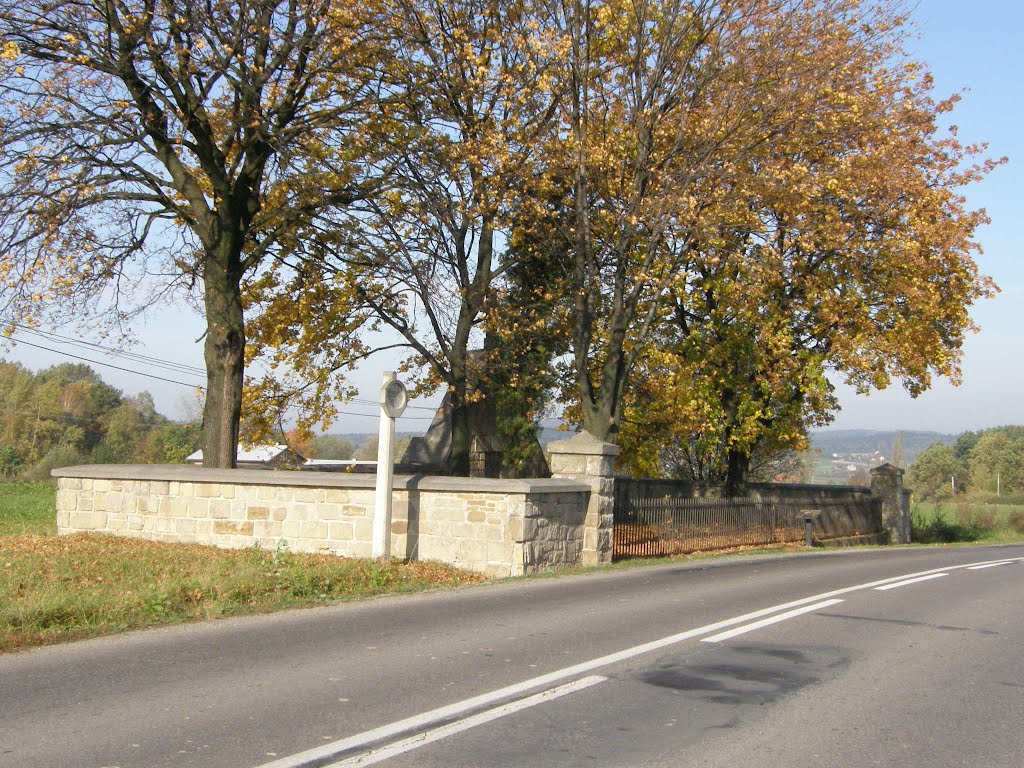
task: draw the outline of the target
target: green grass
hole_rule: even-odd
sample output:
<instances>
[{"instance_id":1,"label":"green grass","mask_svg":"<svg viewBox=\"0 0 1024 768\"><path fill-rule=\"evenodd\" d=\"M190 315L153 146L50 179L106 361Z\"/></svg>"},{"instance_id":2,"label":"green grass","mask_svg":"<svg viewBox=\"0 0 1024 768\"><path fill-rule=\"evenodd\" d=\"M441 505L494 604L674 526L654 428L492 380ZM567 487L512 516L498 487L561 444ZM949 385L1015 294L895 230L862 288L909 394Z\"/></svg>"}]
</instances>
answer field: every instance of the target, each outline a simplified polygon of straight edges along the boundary
<instances>
[{"instance_id":1,"label":"green grass","mask_svg":"<svg viewBox=\"0 0 1024 768\"><path fill-rule=\"evenodd\" d=\"M1011 543L1024 541L1024 505L1006 504L992 504L979 502L959 501L943 503L919 503L914 505L911 512L914 543L953 543L962 542Z\"/></svg>"},{"instance_id":2,"label":"green grass","mask_svg":"<svg viewBox=\"0 0 1024 768\"><path fill-rule=\"evenodd\" d=\"M55 512L56 485L51 483L0 482L0 536L35 535L56 535Z\"/></svg>"},{"instance_id":3,"label":"green grass","mask_svg":"<svg viewBox=\"0 0 1024 768\"><path fill-rule=\"evenodd\" d=\"M98 534L55 536L55 486L48 484L0 483L0 652L159 625L312 606L388 594L462 585L485 580L481 575L434 562L375 561L259 549L225 550L206 546L158 543Z\"/></svg>"}]
</instances>

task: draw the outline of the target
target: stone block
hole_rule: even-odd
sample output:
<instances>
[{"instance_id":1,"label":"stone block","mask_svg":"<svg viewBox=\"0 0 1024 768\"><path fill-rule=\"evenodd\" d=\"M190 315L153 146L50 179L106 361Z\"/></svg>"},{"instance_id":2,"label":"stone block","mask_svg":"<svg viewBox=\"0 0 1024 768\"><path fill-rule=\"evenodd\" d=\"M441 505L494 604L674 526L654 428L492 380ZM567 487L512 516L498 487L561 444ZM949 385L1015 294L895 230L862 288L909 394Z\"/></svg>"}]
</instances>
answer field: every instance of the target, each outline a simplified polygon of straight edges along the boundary
<instances>
[{"instance_id":1,"label":"stone block","mask_svg":"<svg viewBox=\"0 0 1024 768\"><path fill-rule=\"evenodd\" d=\"M346 542L354 539L354 525L350 522L327 522L328 532L328 538L333 542Z\"/></svg>"},{"instance_id":2,"label":"stone block","mask_svg":"<svg viewBox=\"0 0 1024 768\"><path fill-rule=\"evenodd\" d=\"M126 496L121 490L113 490L107 493L106 502L106 508L108 512L119 513L126 509Z\"/></svg>"},{"instance_id":3,"label":"stone block","mask_svg":"<svg viewBox=\"0 0 1024 768\"><path fill-rule=\"evenodd\" d=\"M246 510L246 516L248 520L270 520L270 508L266 506L249 506Z\"/></svg>"},{"instance_id":4,"label":"stone block","mask_svg":"<svg viewBox=\"0 0 1024 768\"><path fill-rule=\"evenodd\" d=\"M229 501L217 498L206 500L209 512L209 516L216 520L224 520L234 518L232 507ZM207 515L196 514L195 517L204 517Z\"/></svg>"},{"instance_id":5,"label":"stone block","mask_svg":"<svg viewBox=\"0 0 1024 768\"><path fill-rule=\"evenodd\" d=\"M67 490L82 490L82 480L78 478L60 478L58 481L58 487Z\"/></svg>"},{"instance_id":6,"label":"stone block","mask_svg":"<svg viewBox=\"0 0 1024 768\"><path fill-rule=\"evenodd\" d=\"M587 457L583 455L565 454L553 454L550 461L552 474L554 476L572 476L585 475L587 472Z\"/></svg>"},{"instance_id":7,"label":"stone block","mask_svg":"<svg viewBox=\"0 0 1024 768\"><path fill-rule=\"evenodd\" d=\"M482 564L488 560L487 553L487 543L468 540L458 542L457 550L461 559L468 562L472 562Z\"/></svg>"},{"instance_id":8,"label":"stone block","mask_svg":"<svg viewBox=\"0 0 1024 768\"><path fill-rule=\"evenodd\" d=\"M77 510L78 494L76 490L68 489L60 486L56 494L56 510Z\"/></svg>"},{"instance_id":9,"label":"stone block","mask_svg":"<svg viewBox=\"0 0 1024 768\"><path fill-rule=\"evenodd\" d=\"M94 479L93 481L92 490L97 491L105 492L110 490L110 481L106 479Z\"/></svg>"},{"instance_id":10,"label":"stone block","mask_svg":"<svg viewBox=\"0 0 1024 768\"><path fill-rule=\"evenodd\" d=\"M192 518L205 518L209 516L209 503L204 500L201 502L194 499L179 498L171 497L169 500L169 507L172 517L183 518L187 517Z\"/></svg>"},{"instance_id":11,"label":"stone block","mask_svg":"<svg viewBox=\"0 0 1024 768\"><path fill-rule=\"evenodd\" d=\"M486 560L490 563L510 563L513 551L513 546L511 543L497 542L490 542L486 544Z\"/></svg>"},{"instance_id":12,"label":"stone block","mask_svg":"<svg viewBox=\"0 0 1024 768\"><path fill-rule=\"evenodd\" d=\"M300 524L300 537L313 540L326 540L328 535L328 525L320 521L302 521Z\"/></svg>"},{"instance_id":13,"label":"stone block","mask_svg":"<svg viewBox=\"0 0 1024 768\"><path fill-rule=\"evenodd\" d=\"M197 530L197 523L195 520L187 519L175 519L173 522L173 530L180 534L190 534L194 536Z\"/></svg>"},{"instance_id":14,"label":"stone block","mask_svg":"<svg viewBox=\"0 0 1024 768\"><path fill-rule=\"evenodd\" d=\"M254 536L258 537L269 538L275 540L280 538L283 532L281 523L272 521L254 521Z\"/></svg>"},{"instance_id":15,"label":"stone block","mask_svg":"<svg viewBox=\"0 0 1024 768\"><path fill-rule=\"evenodd\" d=\"M509 520L505 526L503 534L505 541L522 541L524 536L524 519L520 517L516 517Z\"/></svg>"},{"instance_id":16,"label":"stone block","mask_svg":"<svg viewBox=\"0 0 1024 768\"><path fill-rule=\"evenodd\" d=\"M153 495L169 495L170 484L169 481L151 480L148 484L148 492Z\"/></svg>"},{"instance_id":17,"label":"stone block","mask_svg":"<svg viewBox=\"0 0 1024 768\"><path fill-rule=\"evenodd\" d=\"M214 520L213 525L213 535L230 535L253 536L253 523L249 521L238 521Z\"/></svg>"},{"instance_id":18,"label":"stone block","mask_svg":"<svg viewBox=\"0 0 1024 768\"><path fill-rule=\"evenodd\" d=\"M329 488L324 490L323 501L330 504L344 504L348 502L350 497L349 491L344 489Z\"/></svg>"},{"instance_id":19,"label":"stone block","mask_svg":"<svg viewBox=\"0 0 1024 768\"><path fill-rule=\"evenodd\" d=\"M341 504L335 504L320 502L315 505L315 510L316 518L322 520L339 520L343 518Z\"/></svg>"},{"instance_id":20,"label":"stone block","mask_svg":"<svg viewBox=\"0 0 1024 768\"><path fill-rule=\"evenodd\" d=\"M482 523L486 522L487 518L486 512L479 508L475 508L471 507L467 513L466 519L472 523Z\"/></svg>"},{"instance_id":21,"label":"stone block","mask_svg":"<svg viewBox=\"0 0 1024 768\"><path fill-rule=\"evenodd\" d=\"M372 520L368 518L362 518L354 521L354 537L356 541L363 541L372 542L372 531L373 529Z\"/></svg>"},{"instance_id":22,"label":"stone block","mask_svg":"<svg viewBox=\"0 0 1024 768\"><path fill-rule=\"evenodd\" d=\"M289 488L291 497L294 501L313 504L321 500L319 489L311 488Z\"/></svg>"}]
</instances>

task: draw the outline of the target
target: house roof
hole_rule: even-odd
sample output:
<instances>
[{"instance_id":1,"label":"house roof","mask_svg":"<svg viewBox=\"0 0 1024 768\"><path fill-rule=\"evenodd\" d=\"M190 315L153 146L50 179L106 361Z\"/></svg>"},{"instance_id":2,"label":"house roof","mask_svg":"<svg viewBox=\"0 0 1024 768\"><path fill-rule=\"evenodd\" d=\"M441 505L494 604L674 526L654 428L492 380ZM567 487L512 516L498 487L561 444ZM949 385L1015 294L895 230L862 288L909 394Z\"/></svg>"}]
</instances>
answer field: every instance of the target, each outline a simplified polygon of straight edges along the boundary
<instances>
[{"instance_id":1,"label":"house roof","mask_svg":"<svg viewBox=\"0 0 1024 768\"><path fill-rule=\"evenodd\" d=\"M289 450L287 445L275 444L271 445L239 446L237 451L236 458L237 463L252 463L257 464L268 463L286 454L296 455L301 460L305 458ZM203 458L203 453L201 449L186 457L187 462L201 462Z\"/></svg>"}]
</instances>

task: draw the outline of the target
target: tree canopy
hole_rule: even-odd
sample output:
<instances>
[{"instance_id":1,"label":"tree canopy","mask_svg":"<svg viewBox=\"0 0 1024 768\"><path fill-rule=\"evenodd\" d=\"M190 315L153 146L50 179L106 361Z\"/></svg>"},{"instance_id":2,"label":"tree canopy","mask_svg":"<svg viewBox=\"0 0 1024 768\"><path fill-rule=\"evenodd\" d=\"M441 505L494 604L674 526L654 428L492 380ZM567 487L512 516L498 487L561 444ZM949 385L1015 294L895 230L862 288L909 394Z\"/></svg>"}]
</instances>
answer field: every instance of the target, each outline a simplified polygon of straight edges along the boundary
<instances>
[{"instance_id":1,"label":"tree canopy","mask_svg":"<svg viewBox=\"0 0 1024 768\"><path fill-rule=\"evenodd\" d=\"M219 0L207 3L118 1L4 0L0 5L4 90L0 108L0 246L5 254L0 270L3 322L36 323L43 303L70 318L87 309L95 317L103 304L114 322L126 320L133 299L146 306L179 289L198 291L206 317L205 352L207 383L203 428L203 452L212 466L234 466L246 341L241 288L274 255L291 248L298 235L352 200L365 171L353 154L359 105L368 87L361 69L375 48L363 43L374 12L372 3L353 8L324 0Z\"/></svg>"},{"instance_id":2,"label":"tree canopy","mask_svg":"<svg viewBox=\"0 0 1024 768\"><path fill-rule=\"evenodd\" d=\"M957 100L936 98L927 67L907 56L908 18L899 0L381 0L351 8L326 0L165 3L0 0L0 32L6 91L0 110L0 175L9 191L0 201L2 321L37 323L40 301L106 301L121 321L132 282L198 290L207 319L204 452L216 466L233 464L246 363L250 366L246 406L254 429L283 431L298 407L300 430L334 417L347 369L373 351L378 329L395 334L423 388L445 387L453 405L453 464L468 467L468 407L486 386L519 387L510 409L532 414L553 385L585 430L620 443L638 467L661 468L672 453L738 489L754 455L801 448L808 428L828 421L836 406L830 375L867 390L899 382L916 395L938 375L956 380L971 305L996 289L977 267L975 233L986 214L968 208L961 192L996 165L940 125Z\"/></svg>"}]
</instances>

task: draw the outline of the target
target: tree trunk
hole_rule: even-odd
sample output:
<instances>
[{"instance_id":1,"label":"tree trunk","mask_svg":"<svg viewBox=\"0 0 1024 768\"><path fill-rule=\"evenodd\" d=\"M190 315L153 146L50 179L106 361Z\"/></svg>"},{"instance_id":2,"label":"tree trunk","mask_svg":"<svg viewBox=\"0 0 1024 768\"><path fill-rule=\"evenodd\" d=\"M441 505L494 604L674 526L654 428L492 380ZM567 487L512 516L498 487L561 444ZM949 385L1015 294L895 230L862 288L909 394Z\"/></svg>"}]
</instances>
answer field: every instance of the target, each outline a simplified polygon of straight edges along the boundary
<instances>
[{"instance_id":1,"label":"tree trunk","mask_svg":"<svg viewBox=\"0 0 1024 768\"><path fill-rule=\"evenodd\" d=\"M240 285L241 273L238 256L227 252L207 257L204 275L204 295L207 325L204 352L207 374L207 388L203 414L202 436L203 466L219 468L234 468L236 464L244 369L245 331Z\"/></svg>"},{"instance_id":2,"label":"tree trunk","mask_svg":"<svg viewBox=\"0 0 1024 768\"><path fill-rule=\"evenodd\" d=\"M455 385L450 389L452 410L451 439L451 449L449 459L449 465L452 475L467 478L470 474L470 453L472 437L469 413L469 405L466 394L466 383L463 378L461 386Z\"/></svg>"},{"instance_id":3,"label":"tree trunk","mask_svg":"<svg viewBox=\"0 0 1024 768\"><path fill-rule=\"evenodd\" d=\"M727 473L724 491L726 496L730 498L746 495L750 463L750 456L744 452L729 448L727 455Z\"/></svg>"}]
</instances>

